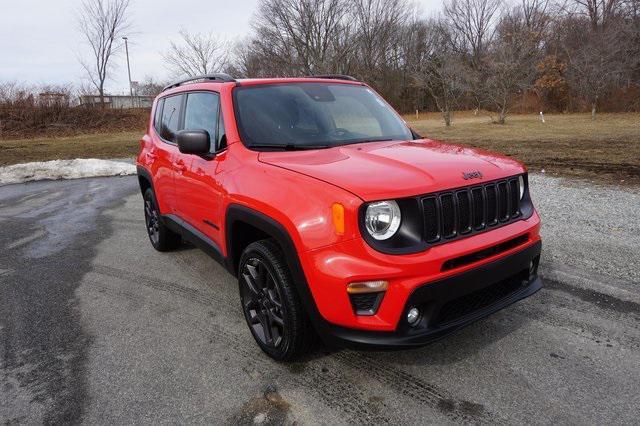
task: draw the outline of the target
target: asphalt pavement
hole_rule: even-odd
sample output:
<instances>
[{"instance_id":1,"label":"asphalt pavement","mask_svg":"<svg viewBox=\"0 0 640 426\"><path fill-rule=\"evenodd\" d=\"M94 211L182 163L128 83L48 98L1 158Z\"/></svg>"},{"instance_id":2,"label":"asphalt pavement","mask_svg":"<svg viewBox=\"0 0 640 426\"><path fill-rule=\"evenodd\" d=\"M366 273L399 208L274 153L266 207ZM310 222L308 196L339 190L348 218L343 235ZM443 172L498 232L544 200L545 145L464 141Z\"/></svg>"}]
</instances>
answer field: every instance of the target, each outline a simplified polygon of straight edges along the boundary
<instances>
[{"instance_id":1,"label":"asphalt pavement","mask_svg":"<svg viewBox=\"0 0 640 426\"><path fill-rule=\"evenodd\" d=\"M637 190L595 186L587 182L570 182L538 175L531 178L534 199L543 217L544 252L541 267L546 287L535 295L427 347L406 351L379 352L333 351L321 348L303 362L279 364L266 357L254 343L240 311L237 283L225 270L199 250L187 246L173 253L155 253L146 237L140 196L135 177L85 179L0 186L0 419L1 423L45 423L135 424L144 423L311 424L382 423L401 424L506 423L637 424L640 413L640 196Z\"/></svg>"}]
</instances>

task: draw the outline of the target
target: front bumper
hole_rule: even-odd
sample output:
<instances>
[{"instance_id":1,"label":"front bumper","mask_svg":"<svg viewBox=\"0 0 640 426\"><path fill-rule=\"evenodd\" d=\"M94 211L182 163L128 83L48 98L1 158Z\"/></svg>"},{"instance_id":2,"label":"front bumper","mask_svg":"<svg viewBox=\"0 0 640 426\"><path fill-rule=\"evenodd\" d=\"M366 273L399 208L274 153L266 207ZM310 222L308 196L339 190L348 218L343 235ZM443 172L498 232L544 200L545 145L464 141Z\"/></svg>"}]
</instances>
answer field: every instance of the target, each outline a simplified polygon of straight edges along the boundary
<instances>
[{"instance_id":1,"label":"front bumper","mask_svg":"<svg viewBox=\"0 0 640 426\"><path fill-rule=\"evenodd\" d=\"M316 324L316 329L327 344L344 347L365 348L398 348L420 346L429 343L535 293L543 286L537 274L537 265L539 261L541 249L541 241L536 243L516 252L462 273L417 287L411 293L403 309L403 314L394 331L375 331L343 327L324 321ZM404 320L407 311L414 306L419 307L423 313L418 326L412 327ZM533 261L534 265L533 271L529 268Z\"/></svg>"},{"instance_id":2,"label":"front bumper","mask_svg":"<svg viewBox=\"0 0 640 426\"><path fill-rule=\"evenodd\" d=\"M337 326L363 330L392 332L397 330L404 315L404 309L410 296L419 287L453 277L515 253L539 242L540 218L535 212L530 218L514 222L493 230L431 247L424 252L404 255L394 255L381 253L373 249L363 239L358 238L300 253L299 259L306 279L306 286L312 299L306 308L318 312L312 315ZM374 315L358 315L347 293L347 284L367 280L386 280L389 286ZM479 253L500 248L494 254L484 257L477 257ZM515 245L504 247L515 240Z\"/></svg>"}]
</instances>

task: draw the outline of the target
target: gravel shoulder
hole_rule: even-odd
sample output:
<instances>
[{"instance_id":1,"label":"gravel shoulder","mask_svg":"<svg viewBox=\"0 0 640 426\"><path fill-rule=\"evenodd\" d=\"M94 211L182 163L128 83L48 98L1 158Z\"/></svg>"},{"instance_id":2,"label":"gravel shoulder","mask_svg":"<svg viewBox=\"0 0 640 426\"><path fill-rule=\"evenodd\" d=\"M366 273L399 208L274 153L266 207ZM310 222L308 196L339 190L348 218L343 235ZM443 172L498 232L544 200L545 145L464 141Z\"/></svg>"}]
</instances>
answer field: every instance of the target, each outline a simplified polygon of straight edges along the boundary
<instances>
[{"instance_id":1,"label":"gravel shoulder","mask_svg":"<svg viewBox=\"0 0 640 426\"><path fill-rule=\"evenodd\" d=\"M244 324L234 279L201 251L187 247L172 253L156 253L149 244L144 229L141 200L134 177L110 178L12 185L0 188L0 246L5 254L0 259L0 420L4 422L169 423L270 423L274 424L421 423L513 423L634 424L640 412L640 370L640 305L638 285L640 203L638 190L593 186L589 183L531 175L532 194L543 220L544 251L541 269L546 285L539 293L445 339L421 349L399 352L319 351L307 359L290 365L274 363L259 351Z\"/></svg>"},{"instance_id":2,"label":"gravel shoulder","mask_svg":"<svg viewBox=\"0 0 640 426\"><path fill-rule=\"evenodd\" d=\"M595 185L593 182L550 177L539 174L530 175L532 198L542 218L542 234L544 242L543 260L552 277L566 277L573 276L595 285L611 280L615 285L599 287L601 291L617 289L633 292L638 297L640 281L640 252L640 190L636 188L619 188L602 185Z\"/></svg>"}]
</instances>

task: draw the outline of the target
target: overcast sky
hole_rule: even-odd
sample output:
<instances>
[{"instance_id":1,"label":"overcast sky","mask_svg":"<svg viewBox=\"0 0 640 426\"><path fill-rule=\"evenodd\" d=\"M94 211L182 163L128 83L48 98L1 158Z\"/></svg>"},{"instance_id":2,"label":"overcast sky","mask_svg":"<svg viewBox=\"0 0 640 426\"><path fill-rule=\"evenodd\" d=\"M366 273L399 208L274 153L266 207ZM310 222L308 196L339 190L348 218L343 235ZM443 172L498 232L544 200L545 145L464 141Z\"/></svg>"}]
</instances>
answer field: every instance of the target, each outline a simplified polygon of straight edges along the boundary
<instances>
[{"instance_id":1,"label":"overcast sky","mask_svg":"<svg viewBox=\"0 0 640 426\"><path fill-rule=\"evenodd\" d=\"M77 31L76 13L80 0L0 0L0 81L14 80L30 84L59 83L76 83L85 77L76 57L88 53ZM162 61L161 53L166 50L170 40L177 40L179 29L184 28L192 32L214 32L231 40L240 39L250 33L250 21L259 0L131 0L131 20L135 29L130 38L130 53L132 80L142 80L148 75L158 79L166 79L167 72ZM111 93L128 93L126 63L122 54L116 61L112 80L107 83L107 91ZM440 8L442 0L418 0L417 3L424 13L432 13Z\"/></svg>"}]
</instances>

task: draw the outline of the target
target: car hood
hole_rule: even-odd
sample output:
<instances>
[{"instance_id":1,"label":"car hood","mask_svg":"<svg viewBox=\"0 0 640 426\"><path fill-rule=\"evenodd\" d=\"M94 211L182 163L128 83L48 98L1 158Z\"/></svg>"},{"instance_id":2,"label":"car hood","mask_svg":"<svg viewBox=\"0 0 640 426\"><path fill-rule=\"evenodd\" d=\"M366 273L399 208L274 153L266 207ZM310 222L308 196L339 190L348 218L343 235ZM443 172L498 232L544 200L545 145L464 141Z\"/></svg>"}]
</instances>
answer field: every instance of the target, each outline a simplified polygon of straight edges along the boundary
<instances>
[{"instance_id":1,"label":"car hood","mask_svg":"<svg viewBox=\"0 0 640 426\"><path fill-rule=\"evenodd\" d=\"M306 151L272 152L261 152L258 157L261 162L307 175L327 182L340 187L358 196L366 201L406 197L460 187L522 173L524 169L521 163L508 157L472 148L424 139L412 141L375 142L347 145L326 149ZM465 179L464 173L479 172L481 177L474 173L473 177Z\"/></svg>"}]
</instances>

